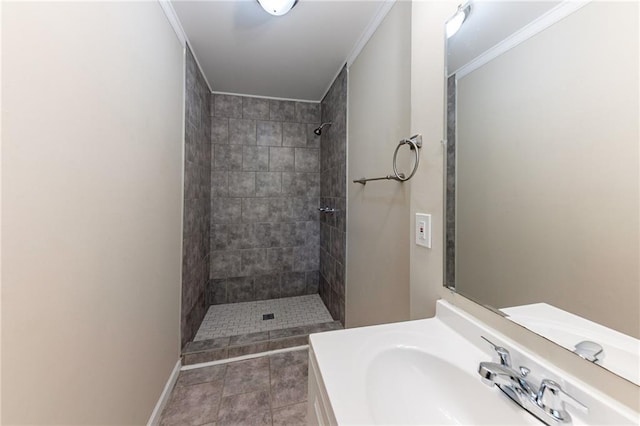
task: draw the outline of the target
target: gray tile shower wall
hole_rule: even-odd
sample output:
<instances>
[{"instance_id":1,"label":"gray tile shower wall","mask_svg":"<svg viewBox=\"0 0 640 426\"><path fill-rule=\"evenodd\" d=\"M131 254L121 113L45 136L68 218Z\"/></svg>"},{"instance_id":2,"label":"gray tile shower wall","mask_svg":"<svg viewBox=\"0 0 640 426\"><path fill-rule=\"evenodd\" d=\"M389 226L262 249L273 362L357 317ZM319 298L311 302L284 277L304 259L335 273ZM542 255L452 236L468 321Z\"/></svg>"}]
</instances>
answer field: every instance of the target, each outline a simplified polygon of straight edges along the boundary
<instances>
[{"instance_id":1,"label":"gray tile shower wall","mask_svg":"<svg viewBox=\"0 0 640 426\"><path fill-rule=\"evenodd\" d=\"M456 90L456 76L454 75L447 79L447 134L446 157L446 225L445 252L446 256L445 273L445 284L448 286L455 286L455 179L456 173L455 169L456 163Z\"/></svg>"},{"instance_id":2,"label":"gray tile shower wall","mask_svg":"<svg viewBox=\"0 0 640 426\"><path fill-rule=\"evenodd\" d=\"M210 92L206 83L197 66L191 51L187 47L186 62L185 131L184 212L183 235L183 248L181 342L183 346L193 339L206 312L205 298L209 272L209 259L210 251L209 240L210 228L209 219L211 206L210 195L211 154L210 145L211 133Z\"/></svg>"},{"instance_id":3,"label":"gray tile shower wall","mask_svg":"<svg viewBox=\"0 0 640 426\"><path fill-rule=\"evenodd\" d=\"M321 104L322 116L322 122L332 122L331 126L324 128L322 132L320 189L321 205L337 209L335 213L321 213L320 220L320 274L319 293L334 319L345 323L345 267L346 245L346 126L347 100L347 72L344 68L334 82Z\"/></svg>"},{"instance_id":4,"label":"gray tile shower wall","mask_svg":"<svg viewBox=\"0 0 640 426\"><path fill-rule=\"evenodd\" d=\"M319 282L319 256L320 138L313 133L320 120L320 105L315 103L273 100L241 96L213 94L211 98L212 125L211 130L212 165L211 176L211 235L210 280L207 290L207 304L244 302L317 293Z\"/></svg>"}]
</instances>

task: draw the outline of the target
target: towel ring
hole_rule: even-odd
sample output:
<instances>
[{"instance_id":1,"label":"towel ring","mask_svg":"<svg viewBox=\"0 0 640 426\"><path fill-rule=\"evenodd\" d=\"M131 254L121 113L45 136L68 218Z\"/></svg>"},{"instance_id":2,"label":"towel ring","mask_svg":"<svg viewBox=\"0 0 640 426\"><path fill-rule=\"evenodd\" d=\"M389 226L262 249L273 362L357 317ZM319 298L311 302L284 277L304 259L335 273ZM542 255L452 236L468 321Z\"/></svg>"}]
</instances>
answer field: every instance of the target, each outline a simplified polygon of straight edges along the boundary
<instances>
[{"instance_id":1,"label":"towel ring","mask_svg":"<svg viewBox=\"0 0 640 426\"><path fill-rule=\"evenodd\" d=\"M419 154L418 149L422 147L422 135L416 134L410 138L401 140L395 150L393 158L393 165L394 175L390 174L382 177L370 178L365 178L365 177L358 179L352 181L355 183L359 183L363 185L370 181L391 180L402 182L409 180L416 173L419 163ZM411 174L406 178L404 174L397 171L397 154L400 147L405 144L410 144L410 149L415 151L415 161L414 168Z\"/></svg>"},{"instance_id":2,"label":"towel ring","mask_svg":"<svg viewBox=\"0 0 640 426\"><path fill-rule=\"evenodd\" d=\"M418 142L414 141L415 137L409 139L402 139L397 146L394 152L393 161L393 171L396 179L400 181L406 181L412 178L416 172L418 168L419 164L419 149L421 146L421 140ZM401 146L406 144L410 145L410 149L414 151L415 155L415 161L413 169L411 173L407 177L403 173L399 173L397 169L397 155L399 150Z\"/></svg>"}]
</instances>

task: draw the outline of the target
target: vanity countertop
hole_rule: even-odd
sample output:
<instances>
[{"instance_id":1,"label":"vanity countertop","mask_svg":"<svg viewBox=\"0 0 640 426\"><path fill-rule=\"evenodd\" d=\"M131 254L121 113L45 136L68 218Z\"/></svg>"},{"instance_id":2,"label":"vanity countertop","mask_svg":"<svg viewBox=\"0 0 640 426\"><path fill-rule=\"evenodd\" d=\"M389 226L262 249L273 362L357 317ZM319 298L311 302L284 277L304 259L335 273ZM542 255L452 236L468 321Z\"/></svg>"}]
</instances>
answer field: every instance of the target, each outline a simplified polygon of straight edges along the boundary
<instances>
[{"instance_id":1,"label":"vanity countertop","mask_svg":"<svg viewBox=\"0 0 640 426\"><path fill-rule=\"evenodd\" d=\"M575 345L583 341L592 341L602 346L604 351L604 357L596 363L640 386L640 340L558 308L546 303L536 303L500 309L511 320L547 338L571 351L575 350Z\"/></svg>"},{"instance_id":2,"label":"vanity countertop","mask_svg":"<svg viewBox=\"0 0 640 426\"><path fill-rule=\"evenodd\" d=\"M329 423L346 424L502 424L541 425L540 421L513 402L497 388L485 385L477 373L479 362L495 360L495 351L479 337L485 336L497 344L507 347L513 353L514 365L525 365L531 368L531 377L551 378L559 382L590 409L587 415L568 408L573 418L573 424L638 424L637 415L604 395L571 379L565 380L555 371L547 369L545 362L528 359L520 347L447 302L438 300L436 317L429 319L350 329L310 335L310 358L324 395L326 410L332 413ZM314 408L310 405L310 415Z\"/></svg>"}]
</instances>

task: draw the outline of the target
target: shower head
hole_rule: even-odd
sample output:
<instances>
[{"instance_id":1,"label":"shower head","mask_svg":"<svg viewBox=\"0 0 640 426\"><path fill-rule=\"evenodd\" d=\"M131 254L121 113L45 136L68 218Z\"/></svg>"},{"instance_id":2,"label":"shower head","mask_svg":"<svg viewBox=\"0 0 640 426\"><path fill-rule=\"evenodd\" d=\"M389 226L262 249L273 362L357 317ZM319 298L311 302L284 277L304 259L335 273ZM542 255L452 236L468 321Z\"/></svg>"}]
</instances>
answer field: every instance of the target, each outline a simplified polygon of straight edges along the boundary
<instances>
[{"instance_id":1,"label":"shower head","mask_svg":"<svg viewBox=\"0 0 640 426\"><path fill-rule=\"evenodd\" d=\"M325 122L327 123L322 123L318 128L314 129L314 133L319 136L321 135L322 131L322 130L325 126L329 126L333 123L331 122Z\"/></svg>"}]
</instances>

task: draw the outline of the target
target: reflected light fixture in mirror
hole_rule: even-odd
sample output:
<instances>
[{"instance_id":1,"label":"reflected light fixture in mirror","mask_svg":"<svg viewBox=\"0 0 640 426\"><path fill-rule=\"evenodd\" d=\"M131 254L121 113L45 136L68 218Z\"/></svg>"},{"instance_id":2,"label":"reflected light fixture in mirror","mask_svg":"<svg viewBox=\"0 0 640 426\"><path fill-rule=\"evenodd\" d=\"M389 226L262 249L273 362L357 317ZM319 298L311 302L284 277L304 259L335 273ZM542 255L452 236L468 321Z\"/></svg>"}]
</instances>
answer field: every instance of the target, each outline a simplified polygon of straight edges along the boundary
<instances>
[{"instance_id":1,"label":"reflected light fixture in mirror","mask_svg":"<svg viewBox=\"0 0 640 426\"><path fill-rule=\"evenodd\" d=\"M284 15L290 11L296 4L298 0L257 0L263 9L270 14L276 16L280 16Z\"/></svg>"},{"instance_id":2,"label":"reflected light fixture in mirror","mask_svg":"<svg viewBox=\"0 0 640 426\"><path fill-rule=\"evenodd\" d=\"M454 16L446 23L446 37L449 38L453 36L461 27L464 22L467 18L469 14L472 6L468 3L459 5L458 10Z\"/></svg>"}]
</instances>

